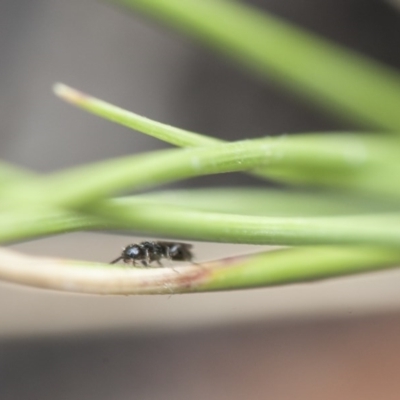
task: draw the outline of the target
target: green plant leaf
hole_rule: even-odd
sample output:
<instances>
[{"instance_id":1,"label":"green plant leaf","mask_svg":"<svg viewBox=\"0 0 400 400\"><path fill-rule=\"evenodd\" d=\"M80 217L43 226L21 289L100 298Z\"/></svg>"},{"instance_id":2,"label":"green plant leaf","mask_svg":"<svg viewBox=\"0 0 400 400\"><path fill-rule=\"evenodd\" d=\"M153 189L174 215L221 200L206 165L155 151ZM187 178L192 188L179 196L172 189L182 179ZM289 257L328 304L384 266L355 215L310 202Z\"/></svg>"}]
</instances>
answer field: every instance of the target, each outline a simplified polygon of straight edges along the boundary
<instances>
[{"instance_id":1,"label":"green plant leaf","mask_svg":"<svg viewBox=\"0 0 400 400\"><path fill-rule=\"evenodd\" d=\"M326 157L328 153L326 149L332 149L331 153L336 152L339 157L346 157L348 161L354 164L362 163L371 156L364 143L372 140L369 147L374 149L372 153L378 153L381 160L385 160L384 164L390 164L382 169L382 165L375 165L374 170L369 167L369 173L355 181L350 181L354 189L364 190L369 186L373 187L373 191L382 190L382 194L392 196L394 192L398 192L398 188L393 185L392 176L398 170L397 161L398 155L397 144L384 138L372 139L370 135L356 135L349 133L336 134L332 133L325 133L323 138L315 134L304 134L290 137L290 142L296 143L299 148L309 146L308 155L310 159ZM62 84L56 84L54 90L57 95L70 103L95 114L128 127L136 129L141 132L179 146L198 147L215 145L224 141L187 131L151 120L92 97ZM349 187L347 179L336 171L333 176L325 169L315 174L316 167L315 163L308 161L308 166L302 161L302 167L294 166L288 158L278 166L258 167L252 169L249 173L264 178L275 179L290 183L317 184L315 178L320 177L319 184L326 184L339 187L343 185ZM320 145L321 141L325 146L325 151L314 152L310 150ZM257 140L261 143L271 143L271 137ZM287 137L281 136L278 140L285 141ZM343 160L336 164L340 169ZM310 182L310 173L314 179Z\"/></svg>"},{"instance_id":2,"label":"green plant leaf","mask_svg":"<svg viewBox=\"0 0 400 400\"><path fill-rule=\"evenodd\" d=\"M189 266L169 268L132 268L122 265L108 265L42 257L24 256L6 249L0 249L0 280L36 287L80 293L118 295L141 294L168 294L220 290L227 290L265 286L271 286L330 278L336 276L346 275L394 267L400 260L399 251L369 247L349 247L325 247L278 250L237 257Z\"/></svg>"},{"instance_id":3,"label":"green plant leaf","mask_svg":"<svg viewBox=\"0 0 400 400\"><path fill-rule=\"evenodd\" d=\"M162 196L157 199L157 194L151 194L92 203L84 213L46 207L35 207L10 213L0 213L0 242L6 242L77 230L124 230L135 233L174 238L236 243L292 245L339 244L363 244L387 246L391 247L400 245L400 213L383 212L374 214L359 213L354 215L326 215L330 203L322 198L320 202L315 198L311 204L306 204L307 197L288 198L283 196L273 197L266 202L264 211L258 204L259 214L233 214L225 210L221 212L214 211L207 204L196 207L196 202L170 201ZM336 206L336 210L351 210L344 203ZM298 207L289 211L289 205L296 205L296 199ZM314 215L318 210L326 214ZM268 199L267 194L263 194L264 199ZM277 204L280 199L283 204Z\"/></svg>"},{"instance_id":4,"label":"green plant leaf","mask_svg":"<svg viewBox=\"0 0 400 400\"><path fill-rule=\"evenodd\" d=\"M398 72L373 60L351 51L269 14L234 1L222 0L113 0L114 3L120 4L159 19L241 64L300 95L329 112L351 119L357 123L386 130L400 132L400 76Z\"/></svg>"},{"instance_id":5,"label":"green plant leaf","mask_svg":"<svg viewBox=\"0 0 400 400\"><path fill-rule=\"evenodd\" d=\"M365 244L397 247L400 243L400 214L352 215L354 216L286 217L240 215L202 211L182 207L170 206L156 207L152 204L141 203L137 201L119 199L114 202L102 202L91 206L90 211L102 218L119 224L128 230L158 236L176 237L196 240L235 243L289 245L344 244Z\"/></svg>"},{"instance_id":6,"label":"green plant leaf","mask_svg":"<svg viewBox=\"0 0 400 400\"><path fill-rule=\"evenodd\" d=\"M196 291L223 290L264 286L270 286L311 281L381 269L396 266L400 260L400 254L398 250L391 250L372 247L330 247L323 246L315 247L291 248L252 255L241 260L232 260L237 265L229 265L229 260L225 268L212 268L212 276L206 281L196 287Z\"/></svg>"},{"instance_id":7,"label":"green plant leaf","mask_svg":"<svg viewBox=\"0 0 400 400\"><path fill-rule=\"evenodd\" d=\"M54 93L62 99L84 110L92 113L110 121L141 132L171 144L181 147L192 147L213 145L223 142L222 140L188 131L155 121L139 115L111 104L60 83L56 83L53 88Z\"/></svg>"},{"instance_id":8,"label":"green plant leaf","mask_svg":"<svg viewBox=\"0 0 400 400\"><path fill-rule=\"evenodd\" d=\"M86 166L73 168L50 175L43 179L34 179L9 189L0 199L0 206L13 208L33 204L73 207L82 206L110 195L119 190L127 189L140 190L161 184L202 175L240 171L269 165L271 176L284 174L287 181L300 182L347 187L358 183L368 190L377 189L397 193L400 189L392 185L383 175L379 181L371 181L369 173L376 159L389 163L390 145L381 155L378 143L372 138L315 136L292 137L249 140L200 148L165 150L94 163ZM362 152L361 159L354 153L354 149ZM375 178L376 170L381 171L374 167L372 178ZM393 168L391 163L383 169Z\"/></svg>"},{"instance_id":9,"label":"green plant leaf","mask_svg":"<svg viewBox=\"0 0 400 400\"><path fill-rule=\"evenodd\" d=\"M317 191L311 192L296 190L249 187L225 187L221 188L178 189L152 192L116 199L124 204L131 204L133 208L138 203L152 205L156 208L167 206L183 207L200 211L247 215L292 217L313 216L326 216L361 215L400 212L400 206L397 200L384 200L380 198L363 196L352 193L339 193L335 191Z\"/></svg>"}]
</instances>

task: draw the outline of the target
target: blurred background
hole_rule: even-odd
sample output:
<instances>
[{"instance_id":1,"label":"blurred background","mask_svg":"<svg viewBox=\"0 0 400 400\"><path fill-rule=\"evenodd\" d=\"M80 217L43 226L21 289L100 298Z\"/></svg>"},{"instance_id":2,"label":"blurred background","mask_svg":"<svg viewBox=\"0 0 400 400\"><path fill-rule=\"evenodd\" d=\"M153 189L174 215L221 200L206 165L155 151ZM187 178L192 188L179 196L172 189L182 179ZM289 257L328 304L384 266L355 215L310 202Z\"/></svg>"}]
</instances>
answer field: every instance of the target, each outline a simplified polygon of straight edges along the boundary
<instances>
[{"instance_id":1,"label":"blurred background","mask_svg":"<svg viewBox=\"0 0 400 400\"><path fill-rule=\"evenodd\" d=\"M191 295L112 297L70 295L0 284L0 393L1 399L70 399L74 398L97 399L229 399L257 398L292 399L376 398L397 399L400 385L395 371L400 367L398 352L400 348L400 272L391 271L361 276L279 288ZM7 161L41 172L48 172L74 165L167 146L158 141L102 120L63 103L52 94L51 86L58 81L161 122L230 140L287 133L358 128L317 112L281 90L272 82L261 81L237 66L153 21L103 2L91 0L16 0L0 0L0 156ZM253 0L248 2L394 67L400 68L400 18L396 1L362 0ZM12 245L16 249L29 253L105 262L114 259L123 245L144 239L93 233L76 233ZM260 247L197 243L195 249L198 260L258 251ZM238 174L230 174L229 178L214 176L181 183L182 186L252 184L257 182Z\"/></svg>"}]
</instances>

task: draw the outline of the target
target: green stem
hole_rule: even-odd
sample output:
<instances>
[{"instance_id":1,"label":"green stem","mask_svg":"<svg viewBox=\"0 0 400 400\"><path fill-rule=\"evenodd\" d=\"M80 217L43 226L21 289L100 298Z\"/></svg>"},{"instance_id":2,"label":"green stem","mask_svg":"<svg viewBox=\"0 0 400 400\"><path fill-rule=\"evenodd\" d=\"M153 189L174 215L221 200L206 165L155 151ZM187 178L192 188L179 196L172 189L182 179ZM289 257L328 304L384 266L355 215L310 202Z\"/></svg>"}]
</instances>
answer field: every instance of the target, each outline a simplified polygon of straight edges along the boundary
<instances>
[{"instance_id":1,"label":"green stem","mask_svg":"<svg viewBox=\"0 0 400 400\"><path fill-rule=\"evenodd\" d=\"M5 242L76 230L113 229L124 229L136 233L185 239L238 243L292 245L341 244L363 244L397 247L400 243L400 214L354 215L327 217L302 217L254 216L212 212L169 205L163 202L150 201L139 198L122 199L93 204L86 210L94 216L83 215L55 209L33 209L14 213L0 214L0 241Z\"/></svg>"},{"instance_id":2,"label":"green stem","mask_svg":"<svg viewBox=\"0 0 400 400\"><path fill-rule=\"evenodd\" d=\"M212 278L196 287L196 291L225 290L263 286L271 286L323 279L382 269L396 266L400 261L400 252L396 250L381 249L374 247L325 247L297 248L287 249L254 255L233 266L227 265L226 268L213 270Z\"/></svg>"},{"instance_id":3,"label":"green stem","mask_svg":"<svg viewBox=\"0 0 400 400\"><path fill-rule=\"evenodd\" d=\"M36 287L70 292L117 295L140 294L167 294L236 289L263 286L270 286L308 281L389 268L394 266L400 262L400 251L370 247L349 247L329 247L290 249L260 253L239 257L235 257L189 266L169 268L130 268L124 265L111 265L96 263L89 263L67 260L24 256L6 249L0 249L0 280Z\"/></svg>"},{"instance_id":4,"label":"green stem","mask_svg":"<svg viewBox=\"0 0 400 400\"><path fill-rule=\"evenodd\" d=\"M91 206L91 212L105 219L118 222L121 226L133 231L153 234L220 242L260 244L297 245L332 244L370 244L388 246L400 246L400 214L391 214L359 216L329 217L270 217L239 215L220 213L205 212L170 206L156 207L152 205L141 205L137 203L133 206L122 201L115 201Z\"/></svg>"},{"instance_id":5,"label":"green stem","mask_svg":"<svg viewBox=\"0 0 400 400\"><path fill-rule=\"evenodd\" d=\"M333 113L349 118L358 123L367 124L387 130L400 132L400 76L398 72L373 60L339 46L267 13L250 7L235 1L219 0L113 0L113 2L137 10L164 21L179 30L256 72L311 100L315 105Z\"/></svg>"},{"instance_id":6,"label":"green stem","mask_svg":"<svg viewBox=\"0 0 400 400\"><path fill-rule=\"evenodd\" d=\"M12 188L0 199L4 207L33 206L31 204L73 207L86 205L124 189L140 190L161 184L197 176L246 170L258 167L268 166L272 175L276 174L280 175L284 174L287 181L302 182L330 185L329 178L338 186L350 187L358 182L357 178L361 175L360 185L367 190L385 189L389 194L397 195L400 189L383 179L369 179L369 173L376 160L384 157L379 153L380 143L372 138L313 136L272 138L237 142L202 148L167 150L120 158L71 169L48 176L44 179L25 182ZM386 145L387 151L383 153L389 162L390 147ZM389 163L392 172L394 167ZM355 149L362 154L355 153Z\"/></svg>"},{"instance_id":7,"label":"green stem","mask_svg":"<svg viewBox=\"0 0 400 400\"><path fill-rule=\"evenodd\" d=\"M398 144L391 140L365 135L324 133L324 135L311 134L304 134L287 138L283 136L275 140L283 142L287 140L299 149L303 148L307 156L300 160L298 156L293 153L293 158L285 158L283 163L274 166L270 164L266 167L258 167L246 172L263 178L274 179L295 184L331 185L337 187L345 187L355 190L371 190L385 196L397 196L400 190L393 183L392 177L398 169ZM156 122L87 95L59 83L55 88L56 94L70 103L83 109L151 136L178 146L193 147L215 146L223 141L214 138L187 131ZM326 162L322 159L328 155L331 159L334 152L336 156L336 169L342 168L343 158L354 165L372 161L373 156L381 162L370 167L366 174L358 175L356 180L352 180L343 174L319 169ZM271 138L257 139L259 143L271 143ZM386 168L382 168L383 159L385 164L389 164ZM333 162L331 169L335 167ZM313 177L311 182L309 176ZM279 145L277 149L279 155Z\"/></svg>"}]
</instances>

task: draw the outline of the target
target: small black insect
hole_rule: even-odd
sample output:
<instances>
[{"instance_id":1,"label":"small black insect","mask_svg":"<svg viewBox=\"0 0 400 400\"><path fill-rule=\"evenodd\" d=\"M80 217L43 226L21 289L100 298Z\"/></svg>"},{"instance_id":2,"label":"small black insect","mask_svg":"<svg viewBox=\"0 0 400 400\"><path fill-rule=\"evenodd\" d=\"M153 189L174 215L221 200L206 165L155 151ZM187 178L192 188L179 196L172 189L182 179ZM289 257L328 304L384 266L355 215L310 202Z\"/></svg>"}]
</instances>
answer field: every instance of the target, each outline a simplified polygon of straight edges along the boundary
<instances>
[{"instance_id":1,"label":"small black insect","mask_svg":"<svg viewBox=\"0 0 400 400\"><path fill-rule=\"evenodd\" d=\"M145 266L147 266L154 261L162 266L160 260L164 258L174 261L192 261L193 255L191 251L192 245L186 243L157 241L158 242L142 242L138 244L130 244L124 248L120 256L111 262L112 264L122 260L126 263L132 262L134 266L136 261L140 261Z\"/></svg>"}]
</instances>

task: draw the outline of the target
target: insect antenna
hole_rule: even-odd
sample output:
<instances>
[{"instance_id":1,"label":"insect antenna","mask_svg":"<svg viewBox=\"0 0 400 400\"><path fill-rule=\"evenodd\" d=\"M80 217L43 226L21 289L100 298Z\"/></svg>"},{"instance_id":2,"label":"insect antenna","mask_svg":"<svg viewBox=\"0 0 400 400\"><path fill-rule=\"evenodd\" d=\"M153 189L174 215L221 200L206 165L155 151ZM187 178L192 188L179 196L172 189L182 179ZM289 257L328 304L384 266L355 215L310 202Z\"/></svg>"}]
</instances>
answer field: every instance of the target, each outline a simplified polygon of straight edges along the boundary
<instances>
[{"instance_id":1,"label":"insect antenna","mask_svg":"<svg viewBox=\"0 0 400 400\"><path fill-rule=\"evenodd\" d=\"M123 259L123 256L119 256L119 257L110 262L110 264L112 264L117 263L119 260Z\"/></svg>"}]
</instances>

